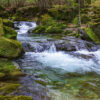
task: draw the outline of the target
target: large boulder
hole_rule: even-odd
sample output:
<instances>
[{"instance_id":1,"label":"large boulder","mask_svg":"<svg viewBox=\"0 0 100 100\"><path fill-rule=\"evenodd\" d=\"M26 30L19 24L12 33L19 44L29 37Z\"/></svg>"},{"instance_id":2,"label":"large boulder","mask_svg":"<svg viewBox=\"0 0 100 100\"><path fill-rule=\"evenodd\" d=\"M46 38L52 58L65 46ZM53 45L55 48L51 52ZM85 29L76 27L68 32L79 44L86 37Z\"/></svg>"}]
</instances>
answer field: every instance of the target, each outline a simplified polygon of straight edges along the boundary
<instances>
[{"instance_id":1,"label":"large boulder","mask_svg":"<svg viewBox=\"0 0 100 100\"><path fill-rule=\"evenodd\" d=\"M21 43L15 40L11 40L3 37L0 37L0 57L11 58L15 58L19 56L20 56L20 55L22 52L23 51Z\"/></svg>"}]
</instances>

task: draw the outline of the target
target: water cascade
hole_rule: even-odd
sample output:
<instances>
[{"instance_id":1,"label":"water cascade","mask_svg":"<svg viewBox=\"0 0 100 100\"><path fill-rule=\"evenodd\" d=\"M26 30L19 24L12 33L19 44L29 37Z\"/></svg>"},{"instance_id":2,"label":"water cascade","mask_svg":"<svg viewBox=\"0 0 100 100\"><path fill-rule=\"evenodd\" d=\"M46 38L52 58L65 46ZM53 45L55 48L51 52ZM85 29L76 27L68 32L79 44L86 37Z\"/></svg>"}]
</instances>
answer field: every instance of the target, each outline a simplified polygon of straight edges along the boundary
<instances>
[{"instance_id":1,"label":"water cascade","mask_svg":"<svg viewBox=\"0 0 100 100\"><path fill-rule=\"evenodd\" d=\"M63 98L61 97L58 98L60 99L52 99L47 97L47 95L51 95L48 93L56 93L54 94L59 93L57 95L61 96L62 95L60 92L53 92L56 91L52 89L51 90L49 86L45 87L44 85L44 87L36 83L37 82L43 84L41 85L46 84L46 82L56 81L60 81L61 82L65 80L64 74L71 72L71 73L73 72L83 74L89 72L95 72L99 74L100 74L100 50L98 50L94 52L90 52L85 49L86 50L80 50L72 52L73 54L68 53L70 52L58 51L56 50L56 46L54 41L48 41L48 37L45 37L40 35L36 37L35 37L31 34L27 32L37 26L35 22L21 22L18 24L15 23L16 28L17 27L19 27L19 30L17 30L18 34L18 40L21 41L26 52L22 57L16 60L21 67L22 71L29 74L30 76L28 76L26 80L28 80L30 83L31 84L27 83L28 82L24 80L24 82L26 82L26 86L24 83L24 86L28 88L29 91L31 91L30 87L32 87L32 92L28 92L28 93L23 92L25 95L29 93L30 96L34 96L32 97L36 99L34 100L60 100ZM78 57L73 55L80 54L82 56ZM83 56L89 57L86 59ZM32 75L34 76L32 78L31 74ZM63 94L65 97L64 93ZM67 99L62 99L65 100Z\"/></svg>"}]
</instances>

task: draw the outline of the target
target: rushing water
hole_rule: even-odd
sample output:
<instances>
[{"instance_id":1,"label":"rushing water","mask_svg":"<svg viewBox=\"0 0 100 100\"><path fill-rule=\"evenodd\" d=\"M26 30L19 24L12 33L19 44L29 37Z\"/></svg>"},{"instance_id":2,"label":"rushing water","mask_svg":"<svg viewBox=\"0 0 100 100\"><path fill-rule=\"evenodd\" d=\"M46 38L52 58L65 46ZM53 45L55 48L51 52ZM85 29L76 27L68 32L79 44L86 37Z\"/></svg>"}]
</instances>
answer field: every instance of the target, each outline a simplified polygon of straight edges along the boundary
<instances>
[{"instance_id":1,"label":"rushing water","mask_svg":"<svg viewBox=\"0 0 100 100\"><path fill-rule=\"evenodd\" d=\"M31 96L36 99L33 100L75 100L75 99L67 99L69 98L73 98L72 94L68 95L70 94L65 92L60 91L64 86L61 84L67 84L65 80L66 80L66 73L73 73L84 74L88 72L95 72L99 74L100 72L100 50L98 50L94 52L90 52L87 50L83 50L75 51L70 54L63 51L57 51L56 48L54 40L53 40L50 38L44 36L38 35L39 36L34 36L28 31L32 31L30 30L33 29L37 26L35 22L23 22L17 23L16 21L15 26L19 28L19 30L17 30L18 34L17 39L22 42L24 50L26 51L24 55L18 59L17 60L17 61L21 68L23 72L27 73L28 75L28 77L27 75L23 81L22 79L23 87L20 89L18 94L22 94L26 95ZM89 59L87 59L80 57L75 56L76 54L85 55L89 56ZM52 85L56 83L58 86ZM60 85L60 90L59 88L59 83ZM65 89L64 87L63 91ZM79 100L77 98L76 100ZM24 90L23 88L24 86Z\"/></svg>"}]
</instances>

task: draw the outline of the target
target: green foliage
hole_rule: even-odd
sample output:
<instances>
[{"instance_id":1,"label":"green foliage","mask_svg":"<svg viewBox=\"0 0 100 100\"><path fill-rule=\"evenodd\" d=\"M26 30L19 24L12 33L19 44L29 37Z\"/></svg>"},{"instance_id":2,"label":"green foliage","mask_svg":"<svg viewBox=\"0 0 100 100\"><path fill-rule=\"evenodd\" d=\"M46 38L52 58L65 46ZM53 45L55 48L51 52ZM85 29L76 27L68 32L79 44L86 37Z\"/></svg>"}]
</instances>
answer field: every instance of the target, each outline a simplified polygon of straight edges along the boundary
<instances>
[{"instance_id":1,"label":"green foliage","mask_svg":"<svg viewBox=\"0 0 100 100\"><path fill-rule=\"evenodd\" d=\"M7 26L4 26L4 37L11 39L16 39L17 35L17 33L14 29Z\"/></svg>"},{"instance_id":2,"label":"green foliage","mask_svg":"<svg viewBox=\"0 0 100 100\"><path fill-rule=\"evenodd\" d=\"M22 47L21 43L15 40L12 40L1 37L0 40L0 55L1 57L14 58L18 57L21 53L22 51Z\"/></svg>"}]
</instances>

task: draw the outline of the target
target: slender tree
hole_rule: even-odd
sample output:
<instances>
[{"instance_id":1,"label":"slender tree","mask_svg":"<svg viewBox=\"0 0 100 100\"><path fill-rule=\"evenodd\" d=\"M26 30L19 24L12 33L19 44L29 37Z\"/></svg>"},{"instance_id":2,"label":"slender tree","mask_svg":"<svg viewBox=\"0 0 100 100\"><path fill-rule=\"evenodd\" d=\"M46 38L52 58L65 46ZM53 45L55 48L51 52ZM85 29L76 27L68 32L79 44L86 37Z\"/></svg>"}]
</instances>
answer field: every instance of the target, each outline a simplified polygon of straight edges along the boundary
<instances>
[{"instance_id":1,"label":"slender tree","mask_svg":"<svg viewBox=\"0 0 100 100\"><path fill-rule=\"evenodd\" d=\"M81 4L80 0L78 0L79 8L79 25L81 28Z\"/></svg>"}]
</instances>

